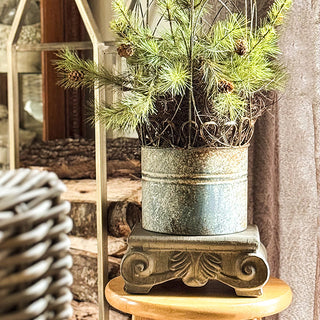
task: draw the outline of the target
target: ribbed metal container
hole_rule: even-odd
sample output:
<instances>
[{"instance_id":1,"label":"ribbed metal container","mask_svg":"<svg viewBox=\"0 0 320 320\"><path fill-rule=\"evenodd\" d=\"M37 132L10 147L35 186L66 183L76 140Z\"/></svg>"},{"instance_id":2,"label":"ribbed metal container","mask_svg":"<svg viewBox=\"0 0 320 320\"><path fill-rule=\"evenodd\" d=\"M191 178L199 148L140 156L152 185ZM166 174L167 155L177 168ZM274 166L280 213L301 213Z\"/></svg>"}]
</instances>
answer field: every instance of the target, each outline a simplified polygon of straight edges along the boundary
<instances>
[{"instance_id":1,"label":"ribbed metal container","mask_svg":"<svg viewBox=\"0 0 320 320\"><path fill-rule=\"evenodd\" d=\"M247 181L248 147L222 148L202 148L182 149L142 147L142 225L144 229L156 232L180 235L213 235L235 233L247 229Z\"/></svg>"}]
</instances>

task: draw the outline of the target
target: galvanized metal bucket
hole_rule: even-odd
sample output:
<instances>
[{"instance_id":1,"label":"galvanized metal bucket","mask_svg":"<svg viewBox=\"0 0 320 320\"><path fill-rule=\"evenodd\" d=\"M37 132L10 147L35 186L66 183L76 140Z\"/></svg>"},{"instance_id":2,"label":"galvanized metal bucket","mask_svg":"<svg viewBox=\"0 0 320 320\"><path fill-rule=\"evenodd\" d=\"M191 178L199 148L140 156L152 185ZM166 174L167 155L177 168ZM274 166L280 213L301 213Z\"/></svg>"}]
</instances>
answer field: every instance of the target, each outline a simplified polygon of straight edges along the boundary
<instances>
[{"instance_id":1,"label":"galvanized metal bucket","mask_svg":"<svg viewBox=\"0 0 320 320\"><path fill-rule=\"evenodd\" d=\"M241 232L247 228L247 183L248 147L220 148L201 148L183 149L142 147L142 225L144 229L155 232L180 235L214 235Z\"/></svg>"}]
</instances>

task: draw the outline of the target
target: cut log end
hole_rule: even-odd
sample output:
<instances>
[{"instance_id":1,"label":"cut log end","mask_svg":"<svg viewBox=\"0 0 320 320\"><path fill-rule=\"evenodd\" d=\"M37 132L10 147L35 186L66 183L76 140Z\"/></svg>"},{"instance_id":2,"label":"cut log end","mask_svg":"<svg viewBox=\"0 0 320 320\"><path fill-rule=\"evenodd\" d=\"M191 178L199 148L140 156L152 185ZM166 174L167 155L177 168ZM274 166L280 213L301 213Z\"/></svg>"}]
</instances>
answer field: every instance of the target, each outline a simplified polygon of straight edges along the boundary
<instances>
[{"instance_id":1,"label":"cut log end","mask_svg":"<svg viewBox=\"0 0 320 320\"><path fill-rule=\"evenodd\" d=\"M117 237L128 237L130 234L134 226L137 222L141 221L141 210L139 206L131 202L123 201L115 202L110 204L108 212L108 230L110 235Z\"/></svg>"}]
</instances>

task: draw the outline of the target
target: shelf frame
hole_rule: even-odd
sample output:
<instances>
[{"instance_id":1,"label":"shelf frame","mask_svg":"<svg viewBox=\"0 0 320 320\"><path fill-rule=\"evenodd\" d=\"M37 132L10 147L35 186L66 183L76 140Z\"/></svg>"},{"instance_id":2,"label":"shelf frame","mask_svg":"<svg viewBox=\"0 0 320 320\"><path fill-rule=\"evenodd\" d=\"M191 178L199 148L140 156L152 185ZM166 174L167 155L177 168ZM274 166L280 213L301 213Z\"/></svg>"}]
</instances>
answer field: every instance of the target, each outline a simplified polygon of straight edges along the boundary
<instances>
[{"instance_id":1,"label":"shelf frame","mask_svg":"<svg viewBox=\"0 0 320 320\"><path fill-rule=\"evenodd\" d=\"M44 43L36 45L18 45L17 42L21 31L23 19L32 0L20 0L7 42L8 78L8 115L9 137L9 159L10 169L15 169L19 168L19 83L17 63L17 52L40 51L53 51L65 48L83 50L93 48L93 59L97 65L105 64L106 60L104 56L108 53L113 53L115 50L113 41L104 42L87 0L74 0L76 4L90 38L91 42ZM108 320L109 310L104 294L104 289L108 281L108 262L107 203L107 158L106 131L103 125L98 121L95 125L96 167L97 199L97 225L98 259L98 282L99 320ZM104 87L94 89L94 100L97 105L105 99L111 98L111 93L107 94Z\"/></svg>"}]
</instances>

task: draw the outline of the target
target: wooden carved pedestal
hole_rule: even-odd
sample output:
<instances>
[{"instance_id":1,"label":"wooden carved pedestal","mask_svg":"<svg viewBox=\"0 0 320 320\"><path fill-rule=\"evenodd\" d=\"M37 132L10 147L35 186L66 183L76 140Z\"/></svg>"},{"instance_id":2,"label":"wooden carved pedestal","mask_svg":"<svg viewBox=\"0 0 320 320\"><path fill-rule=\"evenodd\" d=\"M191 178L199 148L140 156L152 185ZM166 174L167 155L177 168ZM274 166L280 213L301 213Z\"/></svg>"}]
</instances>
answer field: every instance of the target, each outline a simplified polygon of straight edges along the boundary
<instances>
[{"instance_id":1,"label":"wooden carved pedestal","mask_svg":"<svg viewBox=\"0 0 320 320\"><path fill-rule=\"evenodd\" d=\"M225 235L213 236L181 236L169 235L151 232L142 229L141 225L137 225L128 240L128 250L122 261L121 274L125 282L125 290L129 293L148 293L153 286L174 279L181 279L187 285L191 287L202 287L210 280L217 280L233 288L238 296L256 297L262 295L262 289L269 278L269 268L266 258L266 250L260 241L258 228L254 225L250 225L244 232Z\"/></svg>"}]
</instances>

